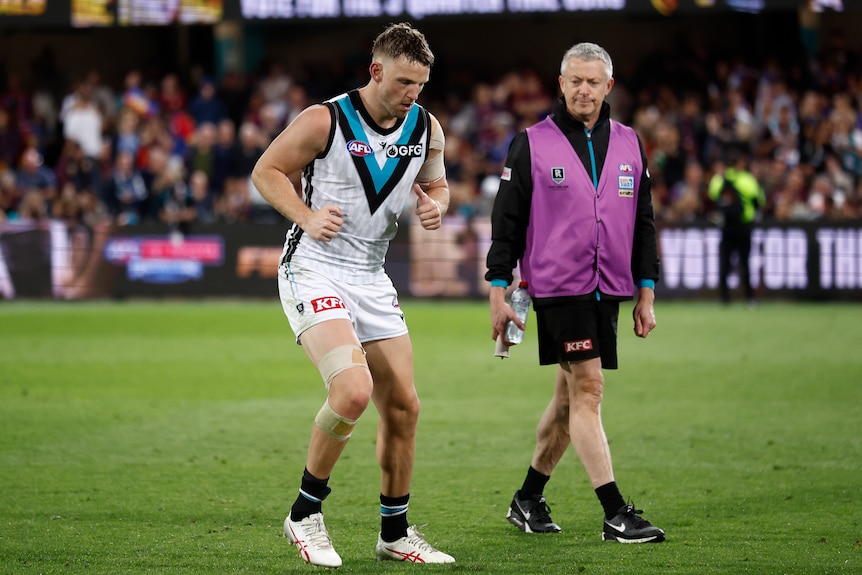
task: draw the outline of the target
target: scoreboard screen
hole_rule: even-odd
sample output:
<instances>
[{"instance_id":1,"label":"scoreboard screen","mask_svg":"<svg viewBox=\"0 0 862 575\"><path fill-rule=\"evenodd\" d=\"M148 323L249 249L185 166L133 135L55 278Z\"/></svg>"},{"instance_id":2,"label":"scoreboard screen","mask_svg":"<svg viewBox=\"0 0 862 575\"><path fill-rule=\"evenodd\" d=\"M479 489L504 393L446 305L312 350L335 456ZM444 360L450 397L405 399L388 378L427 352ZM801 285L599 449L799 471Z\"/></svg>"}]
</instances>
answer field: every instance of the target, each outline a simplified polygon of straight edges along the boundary
<instances>
[{"instance_id":1,"label":"scoreboard screen","mask_svg":"<svg viewBox=\"0 0 862 575\"><path fill-rule=\"evenodd\" d=\"M427 17L493 16L529 14L603 13L656 14L667 16L709 13L715 11L729 11L753 13L784 10L793 12L805 6L814 12L843 11L850 0L0 0L0 26L7 28L38 26L69 27L200 25L211 25L224 20L237 20L285 22L304 20L341 20L383 18L411 18L417 20Z\"/></svg>"}]
</instances>

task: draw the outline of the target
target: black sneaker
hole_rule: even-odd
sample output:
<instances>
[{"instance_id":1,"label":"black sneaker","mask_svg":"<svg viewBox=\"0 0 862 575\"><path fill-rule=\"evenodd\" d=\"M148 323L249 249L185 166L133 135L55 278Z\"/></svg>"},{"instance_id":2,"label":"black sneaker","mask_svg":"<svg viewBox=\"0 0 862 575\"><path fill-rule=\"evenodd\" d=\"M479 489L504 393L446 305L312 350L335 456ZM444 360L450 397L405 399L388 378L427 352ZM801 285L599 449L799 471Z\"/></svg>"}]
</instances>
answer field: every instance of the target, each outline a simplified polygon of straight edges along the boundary
<instances>
[{"instance_id":1,"label":"black sneaker","mask_svg":"<svg viewBox=\"0 0 862 575\"><path fill-rule=\"evenodd\" d=\"M561 532L561 528L553 522L549 515L550 510L544 497L540 495L535 495L526 500L519 499L516 491L506 516L508 521L526 533L554 533Z\"/></svg>"},{"instance_id":2,"label":"black sneaker","mask_svg":"<svg viewBox=\"0 0 862 575\"><path fill-rule=\"evenodd\" d=\"M617 515L609 520L605 518L602 536L603 541L614 541L624 543L636 543L661 542L665 540L665 534L663 530L654 526L639 515L644 511L636 509L631 503L619 508Z\"/></svg>"}]
</instances>

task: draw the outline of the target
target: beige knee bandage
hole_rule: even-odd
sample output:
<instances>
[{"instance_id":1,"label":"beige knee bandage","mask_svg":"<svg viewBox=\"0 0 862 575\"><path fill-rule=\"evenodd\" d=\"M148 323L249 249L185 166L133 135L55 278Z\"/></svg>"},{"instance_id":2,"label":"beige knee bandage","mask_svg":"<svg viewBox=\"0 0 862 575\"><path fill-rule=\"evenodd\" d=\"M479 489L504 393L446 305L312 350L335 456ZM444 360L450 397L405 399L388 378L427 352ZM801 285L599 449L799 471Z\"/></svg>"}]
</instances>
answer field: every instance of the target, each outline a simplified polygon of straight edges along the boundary
<instances>
[{"instance_id":1,"label":"beige knee bandage","mask_svg":"<svg viewBox=\"0 0 862 575\"><path fill-rule=\"evenodd\" d=\"M358 420L351 420L343 417L333 410L327 399L318 413L314 421L319 428L334 438L341 441L345 441L350 437L355 426Z\"/></svg>"},{"instance_id":2,"label":"beige knee bandage","mask_svg":"<svg viewBox=\"0 0 862 575\"><path fill-rule=\"evenodd\" d=\"M355 367L368 367L364 349L358 346L348 345L344 345L333 349L325 355L319 362L317 367L323 377L327 390L335 376L348 369Z\"/></svg>"}]
</instances>

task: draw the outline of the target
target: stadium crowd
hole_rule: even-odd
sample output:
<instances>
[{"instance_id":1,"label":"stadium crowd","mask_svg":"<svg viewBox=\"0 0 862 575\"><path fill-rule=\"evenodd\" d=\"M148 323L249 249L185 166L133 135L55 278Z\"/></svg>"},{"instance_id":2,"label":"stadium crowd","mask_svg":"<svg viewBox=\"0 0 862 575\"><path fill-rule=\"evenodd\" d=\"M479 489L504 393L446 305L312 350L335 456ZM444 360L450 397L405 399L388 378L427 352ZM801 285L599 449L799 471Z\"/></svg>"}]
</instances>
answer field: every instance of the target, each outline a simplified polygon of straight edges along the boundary
<instances>
[{"instance_id":1,"label":"stadium crowd","mask_svg":"<svg viewBox=\"0 0 862 575\"><path fill-rule=\"evenodd\" d=\"M281 222L252 186L249 175L261 151L304 107L322 98L360 85L353 75L337 68L301 78L289 75L283 62L269 61L256 75L229 74L217 81L196 70L184 78L172 71L128 70L121 85L109 86L96 68L70 86L56 86L56 73L40 59L27 77L0 73L0 221L53 218L86 224L109 220L123 226L158 220L179 230L197 222ZM735 54L711 54L695 45L645 56L642 61L617 65L618 82L608 99L614 117L635 127L646 147L652 177L655 212L660 223L709 221L716 212L706 193L710 177L721 169L728 149L744 150L751 160L750 169L767 194L761 217L772 220L859 219L862 215L862 56L841 33L827 36L818 52L797 57L777 53L754 65ZM447 135L446 156L453 211L469 216L489 213L509 143L516 132L547 115L556 96L556 78L544 78L531 68L516 68L486 78L478 74L436 78L420 99L441 121Z\"/></svg>"}]
</instances>

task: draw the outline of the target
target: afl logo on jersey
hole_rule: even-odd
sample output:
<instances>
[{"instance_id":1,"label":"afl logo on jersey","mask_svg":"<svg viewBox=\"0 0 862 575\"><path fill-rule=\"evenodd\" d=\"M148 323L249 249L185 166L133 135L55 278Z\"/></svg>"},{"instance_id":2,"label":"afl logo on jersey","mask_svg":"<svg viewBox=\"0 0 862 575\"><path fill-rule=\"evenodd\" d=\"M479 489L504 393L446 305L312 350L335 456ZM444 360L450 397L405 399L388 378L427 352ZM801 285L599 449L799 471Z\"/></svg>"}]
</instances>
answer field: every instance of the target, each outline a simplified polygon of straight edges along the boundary
<instances>
[{"instance_id":1,"label":"afl logo on jersey","mask_svg":"<svg viewBox=\"0 0 862 575\"><path fill-rule=\"evenodd\" d=\"M354 156L361 157L367 156L372 154L373 150L370 145L364 142L357 140L352 140L346 143L346 147L349 153Z\"/></svg>"},{"instance_id":2,"label":"afl logo on jersey","mask_svg":"<svg viewBox=\"0 0 862 575\"><path fill-rule=\"evenodd\" d=\"M403 145L393 145L386 148L386 156L389 158L417 157L421 157L424 153L424 144L405 144Z\"/></svg>"}]
</instances>

